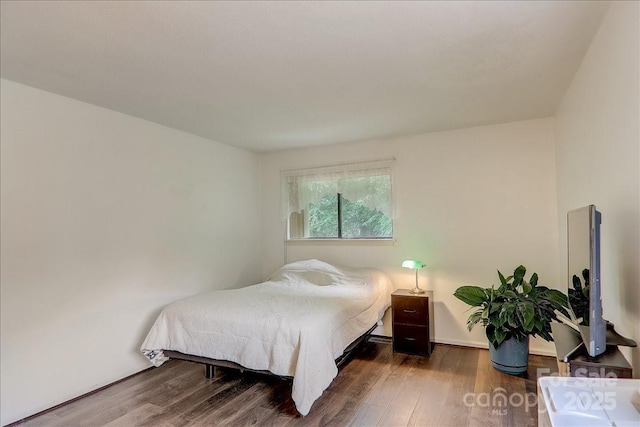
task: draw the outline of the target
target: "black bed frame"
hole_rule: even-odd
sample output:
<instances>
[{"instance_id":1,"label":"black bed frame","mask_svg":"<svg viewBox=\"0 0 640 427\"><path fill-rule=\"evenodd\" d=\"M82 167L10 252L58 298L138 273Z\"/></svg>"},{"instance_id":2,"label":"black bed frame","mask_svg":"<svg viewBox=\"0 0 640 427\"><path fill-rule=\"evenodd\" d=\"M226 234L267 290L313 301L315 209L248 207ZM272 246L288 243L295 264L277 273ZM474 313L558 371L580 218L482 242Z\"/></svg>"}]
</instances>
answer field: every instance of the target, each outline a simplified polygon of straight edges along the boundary
<instances>
[{"instance_id":1,"label":"black bed frame","mask_svg":"<svg viewBox=\"0 0 640 427\"><path fill-rule=\"evenodd\" d=\"M163 350L164 355L170 358L203 364L205 365L205 378L210 379L214 378L218 375L217 367L237 369L241 372L247 371L255 373L270 375L276 375L269 371L261 370L253 370L231 361L213 359L204 357L186 354L171 350ZM346 363L355 352L360 345L366 342L372 332L377 326L375 323L370 329L347 346L343 354L336 359L336 364L339 369ZM283 376L278 376L285 379L290 379L293 377Z\"/></svg>"}]
</instances>

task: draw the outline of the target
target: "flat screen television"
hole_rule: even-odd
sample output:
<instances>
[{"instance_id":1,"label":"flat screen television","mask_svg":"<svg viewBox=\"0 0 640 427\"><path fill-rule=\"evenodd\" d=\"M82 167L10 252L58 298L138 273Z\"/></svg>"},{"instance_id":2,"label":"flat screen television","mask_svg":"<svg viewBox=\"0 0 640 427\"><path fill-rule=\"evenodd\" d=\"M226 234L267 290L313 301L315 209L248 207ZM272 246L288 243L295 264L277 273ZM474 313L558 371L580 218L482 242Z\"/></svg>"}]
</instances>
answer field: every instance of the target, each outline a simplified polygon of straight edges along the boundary
<instances>
[{"instance_id":1,"label":"flat screen television","mask_svg":"<svg viewBox=\"0 0 640 427\"><path fill-rule=\"evenodd\" d=\"M568 292L567 292L572 320L578 324L583 342L590 356L594 357L606 351L606 322L603 318L601 294L600 267L600 234L601 214L593 204L579 209L569 211L567 215L568 249Z\"/></svg>"}]
</instances>

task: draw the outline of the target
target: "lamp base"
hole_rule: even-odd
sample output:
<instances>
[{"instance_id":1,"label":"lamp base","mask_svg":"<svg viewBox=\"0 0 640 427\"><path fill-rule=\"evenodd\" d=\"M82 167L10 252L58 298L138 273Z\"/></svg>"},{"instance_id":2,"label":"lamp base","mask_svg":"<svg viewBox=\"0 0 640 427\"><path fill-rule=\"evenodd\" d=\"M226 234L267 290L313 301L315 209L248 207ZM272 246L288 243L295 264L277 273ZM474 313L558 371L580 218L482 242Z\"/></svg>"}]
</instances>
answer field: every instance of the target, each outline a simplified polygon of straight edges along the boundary
<instances>
[{"instance_id":1,"label":"lamp base","mask_svg":"<svg viewBox=\"0 0 640 427\"><path fill-rule=\"evenodd\" d=\"M414 294L422 294L426 292L426 291L420 288L416 287L416 288L411 289L410 288L409 293Z\"/></svg>"}]
</instances>

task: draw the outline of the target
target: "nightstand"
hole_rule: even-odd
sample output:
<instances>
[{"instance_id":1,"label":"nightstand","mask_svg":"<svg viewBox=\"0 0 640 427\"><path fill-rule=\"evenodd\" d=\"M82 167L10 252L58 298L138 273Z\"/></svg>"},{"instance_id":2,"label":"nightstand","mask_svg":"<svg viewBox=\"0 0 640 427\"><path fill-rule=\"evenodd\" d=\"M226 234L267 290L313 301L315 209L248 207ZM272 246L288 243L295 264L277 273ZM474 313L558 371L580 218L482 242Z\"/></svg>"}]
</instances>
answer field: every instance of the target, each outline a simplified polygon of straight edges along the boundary
<instances>
[{"instance_id":1,"label":"nightstand","mask_svg":"<svg viewBox=\"0 0 640 427\"><path fill-rule=\"evenodd\" d=\"M422 294L412 294L406 289L398 289L391 294L392 306L392 331L393 351L397 352L429 356L431 354L434 344L433 340L434 336L433 331L434 326L433 317L433 291L427 291Z\"/></svg>"}]
</instances>

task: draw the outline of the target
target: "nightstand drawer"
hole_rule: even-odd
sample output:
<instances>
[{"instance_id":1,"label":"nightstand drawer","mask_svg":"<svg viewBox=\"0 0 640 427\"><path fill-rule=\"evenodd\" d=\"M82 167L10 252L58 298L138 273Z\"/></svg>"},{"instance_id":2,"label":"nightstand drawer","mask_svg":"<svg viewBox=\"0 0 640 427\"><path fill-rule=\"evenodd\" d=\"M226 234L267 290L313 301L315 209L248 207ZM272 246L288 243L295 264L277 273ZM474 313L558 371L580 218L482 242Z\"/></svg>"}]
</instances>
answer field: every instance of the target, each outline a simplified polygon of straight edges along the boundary
<instances>
[{"instance_id":1,"label":"nightstand drawer","mask_svg":"<svg viewBox=\"0 0 640 427\"><path fill-rule=\"evenodd\" d=\"M428 299L422 298L399 296L393 296L393 322L398 323L424 326L428 325Z\"/></svg>"},{"instance_id":2,"label":"nightstand drawer","mask_svg":"<svg viewBox=\"0 0 640 427\"><path fill-rule=\"evenodd\" d=\"M421 354L430 354L430 342L428 330L428 326L419 326L394 324L393 329L393 337L394 351L406 353Z\"/></svg>"}]
</instances>

